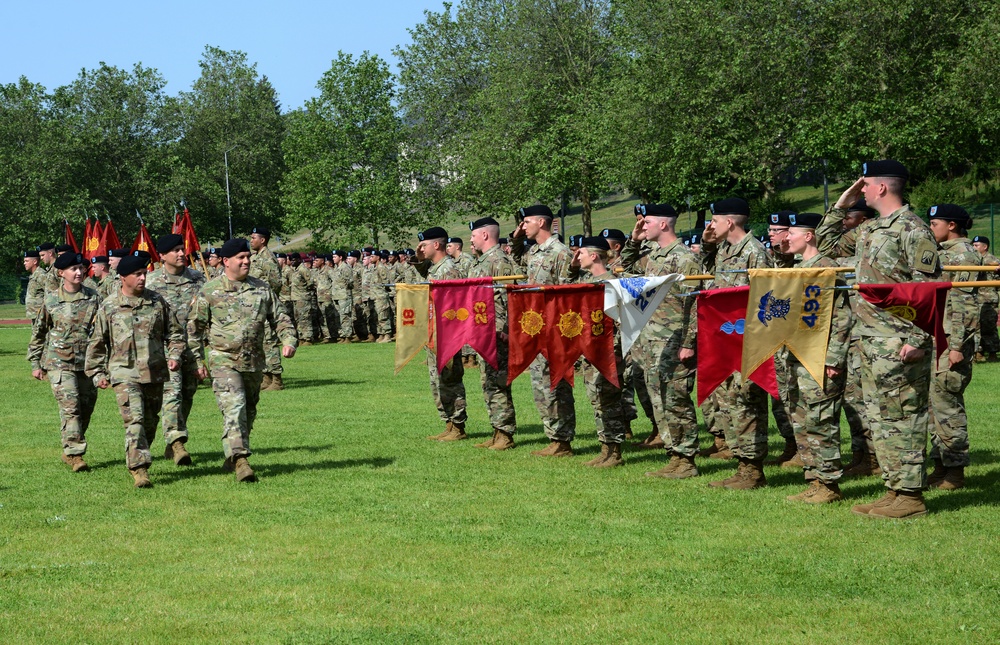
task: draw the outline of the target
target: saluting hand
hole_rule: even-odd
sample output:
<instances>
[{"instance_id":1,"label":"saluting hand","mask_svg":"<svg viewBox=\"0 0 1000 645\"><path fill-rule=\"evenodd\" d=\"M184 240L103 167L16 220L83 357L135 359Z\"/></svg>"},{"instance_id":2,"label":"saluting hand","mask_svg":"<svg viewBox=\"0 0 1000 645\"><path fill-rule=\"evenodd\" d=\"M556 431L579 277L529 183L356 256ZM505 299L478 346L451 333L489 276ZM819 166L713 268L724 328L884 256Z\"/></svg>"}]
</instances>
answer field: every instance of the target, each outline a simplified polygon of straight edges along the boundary
<instances>
[{"instance_id":1,"label":"saluting hand","mask_svg":"<svg viewBox=\"0 0 1000 645\"><path fill-rule=\"evenodd\" d=\"M641 215L637 215L637 220L632 232L631 236L632 240L641 241L645 240L644 227L644 219Z\"/></svg>"},{"instance_id":2,"label":"saluting hand","mask_svg":"<svg viewBox=\"0 0 1000 645\"><path fill-rule=\"evenodd\" d=\"M855 204L863 195L862 190L864 186L864 177L861 177L851 185L840 197L833 207L840 209L846 209Z\"/></svg>"}]
</instances>

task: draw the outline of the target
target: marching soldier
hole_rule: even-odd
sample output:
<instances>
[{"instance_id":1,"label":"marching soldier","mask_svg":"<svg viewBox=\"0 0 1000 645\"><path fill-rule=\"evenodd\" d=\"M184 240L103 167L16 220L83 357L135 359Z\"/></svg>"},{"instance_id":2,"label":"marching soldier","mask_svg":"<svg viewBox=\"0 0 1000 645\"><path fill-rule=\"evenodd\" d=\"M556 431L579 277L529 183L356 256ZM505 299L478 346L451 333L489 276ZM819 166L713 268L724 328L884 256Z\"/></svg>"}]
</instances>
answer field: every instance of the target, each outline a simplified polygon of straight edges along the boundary
<instances>
[{"instance_id":1,"label":"marching soldier","mask_svg":"<svg viewBox=\"0 0 1000 645\"><path fill-rule=\"evenodd\" d=\"M300 253L297 260L299 263L290 276L290 293L294 310L299 342L299 346L306 346L311 345L316 336L313 324L313 302L315 298L315 286L309 266L308 255Z\"/></svg>"},{"instance_id":2,"label":"marching soldier","mask_svg":"<svg viewBox=\"0 0 1000 645\"><path fill-rule=\"evenodd\" d=\"M40 254L38 250L29 250L24 253L23 266L29 274L29 278L25 294L25 317L30 321L34 320L44 300L44 280L47 270L41 265Z\"/></svg>"}]
</instances>

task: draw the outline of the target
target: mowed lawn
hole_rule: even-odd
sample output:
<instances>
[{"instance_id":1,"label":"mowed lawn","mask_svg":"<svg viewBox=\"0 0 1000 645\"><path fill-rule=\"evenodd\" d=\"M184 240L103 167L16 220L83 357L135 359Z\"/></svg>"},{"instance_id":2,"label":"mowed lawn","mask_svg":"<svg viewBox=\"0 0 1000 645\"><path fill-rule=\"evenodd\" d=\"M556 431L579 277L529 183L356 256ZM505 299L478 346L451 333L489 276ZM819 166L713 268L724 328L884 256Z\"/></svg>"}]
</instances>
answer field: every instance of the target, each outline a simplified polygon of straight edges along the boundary
<instances>
[{"instance_id":1,"label":"mowed lawn","mask_svg":"<svg viewBox=\"0 0 1000 645\"><path fill-rule=\"evenodd\" d=\"M565 460L531 456L545 442L525 374L514 383L520 430L517 449L502 454L475 449L472 441L439 444L423 438L441 431L422 362L392 376L392 345L312 346L286 362L286 391L264 393L253 441L257 485L240 485L221 470L220 416L209 388L199 389L190 425L194 467L178 468L162 458L162 438L155 447L151 490L134 490L123 462L123 431L111 393L102 392L89 435L91 472L72 475L60 459L57 409L48 384L32 381L24 357L28 328L0 328L0 631L3 642L228 642L301 643L340 642L558 642L799 643L996 642L1000 629L1000 532L997 404L1000 364L978 365L969 394L974 463L963 491L927 494L930 516L901 523L852 516L849 505L882 495L876 479L846 481L844 503L817 508L787 502L784 497L803 489L801 473L768 468L769 488L747 492L711 489L707 482L730 472L733 465L698 459L705 477L673 482L643 476L664 463L662 454L628 450L626 467L599 471L582 466L598 449L582 379L577 379L578 455ZM488 434L477 371L466 374L472 435L478 440ZM642 419L636 435L648 433L649 423ZM781 449L775 432L771 451Z\"/></svg>"}]
</instances>

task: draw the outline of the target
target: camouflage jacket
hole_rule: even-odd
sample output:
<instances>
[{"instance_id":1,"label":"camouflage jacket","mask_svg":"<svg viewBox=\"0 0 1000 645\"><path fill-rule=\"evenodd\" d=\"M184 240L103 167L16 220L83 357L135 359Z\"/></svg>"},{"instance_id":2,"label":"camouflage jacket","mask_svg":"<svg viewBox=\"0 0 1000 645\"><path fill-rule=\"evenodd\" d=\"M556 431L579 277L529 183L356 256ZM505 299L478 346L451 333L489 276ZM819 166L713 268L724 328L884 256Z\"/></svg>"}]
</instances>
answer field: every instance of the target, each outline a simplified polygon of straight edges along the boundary
<instances>
[{"instance_id":1,"label":"camouflage jacket","mask_svg":"<svg viewBox=\"0 0 1000 645\"><path fill-rule=\"evenodd\" d=\"M251 253L249 275L257 278L266 282L276 294L281 291L282 279L280 268L273 253L266 246L257 251Z\"/></svg>"},{"instance_id":2,"label":"camouflage jacket","mask_svg":"<svg viewBox=\"0 0 1000 645\"><path fill-rule=\"evenodd\" d=\"M361 294L363 302L364 301L374 300L373 280L374 282L375 268L370 264L369 264L361 269Z\"/></svg>"},{"instance_id":3,"label":"camouflage jacket","mask_svg":"<svg viewBox=\"0 0 1000 645\"><path fill-rule=\"evenodd\" d=\"M845 369L851 341L853 322L852 304L848 296L853 291L845 289L835 289L833 299L833 310L825 365L841 369ZM804 260L799 264L799 268L817 268L836 267L841 266L835 260L818 253L808 260ZM838 277L837 286L845 286L846 282ZM794 353L789 351L789 360L796 360Z\"/></svg>"},{"instance_id":4,"label":"camouflage jacket","mask_svg":"<svg viewBox=\"0 0 1000 645\"><path fill-rule=\"evenodd\" d=\"M31 273L26 289L25 297L26 317L30 320L34 320L40 309L44 300L46 292L46 286L50 269L39 265L34 272Z\"/></svg>"},{"instance_id":5,"label":"camouflage jacket","mask_svg":"<svg viewBox=\"0 0 1000 645\"><path fill-rule=\"evenodd\" d=\"M973 340L979 325L979 313L978 289L974 287L952 287L948 292L945 309L943 325L948 338L948 349L961 352L967 342ZM940 243L939 257L942 265L981 265L984 259L972 246L968 238L961 237ZM979 274L970 272L944 272L943 279L950 282L963 282L980 280Z\"/></svg>"},{"instance_id":6,"label":"camouflage jacket","mask_svg":"<svg viewBox=\"0 0 1000 645\"><path fill-rule=\"evenodd\" d=\"M187 321L195 299L201 287L206 281L204 275L197 271L186 267L180 275L173 275L168 273L162 267L148 274L146 285L158 293L165 299L177 318L185 334ZM184 358L189 359L193 358L186 349Z\"/></svg>"},{"instance_id":7,"label":"camouflage jacket","mask_svg":"<svg viewBox=\"0 0 1000 645\"><path fill-rule=\"evenodd\" d=\"M420 275L429 280L447 280L462 279L463 277L455 264L453 259L446 255L441 260L433 265L429 260L413 265Z\"/></svg>"},{"instance_id":8,"label":"camouflage jacket","mask_svg":"<svg viewBox=\"0 0 1000 645\"><path fill-rule=\"evenodd\" d=\"M58 270L55 269L53 265L47 268L47 272L45 276L44 287L47 291L57 291L61 286L61 279Z\"/></svg>"},{"instance_id":9,"label":"camouflage jacket","mask_svg":"<svg viewBox=\"0 0 1000 645\"><path fill-rule=\"evenodd\" d=\"M371 281L372 299L379 301L389 301L389 288L384 285L391 283L391 267L386 263L380 261L373 271Z\"/></svg>"},{"instance_id":10,"label":"camouflage jacket","mask_svg":"<svg viewBox=\"0 0 1000 645\"><path fill-rule=\"evenodd\" d=\"M290 285L290 296L293 301L311 301L315 294L315 284L312 277L312 271L304 261L303 263L293 270L289 277Z\"/></svg>"},{"instance_id":11,"label":"camouflage jacket","mask_svg":"<svg viewBox=\"0 0 1000 645\"><path fill-rule=\"evenodd\" d=\"M357 263L352 268L351 266L354 285L352 293L353 299L356 304L360 304L363 300L362 287L362 274L364 267Z\"/></svg>"},{"instance_id":12,"label":"camouflage jacket","mask_svg":"<svg viewBox=\"0 0 1000 645\"><path fill-rule=\"evenodd\" d=\"M27 357L32 369L76 371L84 371L87 348L101 300L97 292L84 286L78 293L67 293L61 288L45 295L33 322L31 339L29 343Z\"/></svg>"},{"instance_id":13,"label":"camouflage jacket","mask_svg":"<svg viewBox=\"0 0 1000 645\"><path fill-rule=\"evenodd\" d=\"M841 258L852 258L856 255L857 235L860 227L845 231L843 227L843 222L847 213L846 209L830 208L824 216L822 220L815 230L818 248L819 252L823 255L834 259Z\"/></svg>"},{"instance_id":14,"label":"camouflage jacket","mask_svg":"<svg viewBox=\"0 0 1000 645\"><path fill-rule=\"evenodd\" d=\"M749 274L745 272L739 273L735 271L759 268L773 268L773 260L759 241L749 233L737 244L724 243L719 246L715 262L713 288L733 287L749 285Z\"/></svg>"},{"instance_id":15,"label":"camouflage jacket","mask_svg":"<svg viewBox=\"0 0 1000 645\"><path fill-rule=\"evenodd\" d=\"M468 254L462 252L457 259L452 258L455 262L457 267L464 277L470 277L469 273L472 267L475 263L475 260Z\"/></svg>"},{"instance_id":16,"label":"camouflage jacket","mask_svg":"<svg viewBox=\"0 0 1000 645\"><path fill-rule=\"evenodd\" d=\"M297 346L297 338L293 324L267 283L250 276L243 282L233 281L223 275L204 284L197 297L188 324L188 346L194 354L199 368L206 367L210 369L225 367L242 372L261 372L265 366L264 347L264 325L270 326L285 346Z\"/></svg>"},{"instance_id":17,"label":"camouflage jacket","mask_svg":"<svg viewBox=\"0 0 1000 645\"><path fill-rule=\"evenodd\" d=\"M168 379L167 360L181 360L185 345L182 326L164 298L152 289L146 288L139 297L127 297L120 290L103 301L97 312L95 330L87 351L86 372L97 382L105 378L113 385L120 383L161 383Z\"/></svg>"},{"instance_id":18,"label":"camouflage jacket","mask_svg":"<svg viewBox=\"0 0 1000 645\"><path fill-rule=\"evenodd\" d=\"M294 268L287 264L283 267L279 267L281 274L281 286L278 292L279 299L284 302L287 302L291 300L291 278ZM219 277L219 275L218 275L209 278Z\"/></svg>"},{"instance_id":19,"label":"camouflage jacket","mask_svg":"<svg viewBox=\"0 0 1000 645\"><path fill-rule=\"evenodd\" d=\"M859 228L856 255L856 284L877 284L931 281L940 280L941 270L936 241L925 223L905 205L892 213L872 220ZM863 298L856 298L855 311L857 316L856 331L860 337L899 337L914 348L931 349L932 338L913 324L873 305Z\"/></svg>"},{"instance_id":20,"label":"camouflage jacket","mask_svg":"<svg viewBox=\"0 0 1000 645\"><path fill-rule=\"evenodd\" d=\"M313 270L313 278L315 286L317 301L324 303L328 303L332 301L331 292L331 277L325 265L322 268Z\"/></svg>"},{"instance_id":21,"label":"camouflage jacket","mask_svg":"<svg viewBox=\"0 0 1000 645\"><path fill-rule=\"evenodd\" d=\"M995 287L980 287L977 296L980 304L991 304L996 305L1000 300L1000 291ZM1000 265L1000 259L989 253L987 253L980 258L983 265L990 265L995 266ZM990 280L995 279L995 274L991 275L986 273L982 273L980 280Z\"/></svg>"},{"instance_id":22,"label":"camouflage jacket","mask_svg":"<svg viewBox=\"0 0 1000 645\"><path fill-rule=\"evenodd\" d=\"M469 278L507 276L516 275L516 266L511 258L504 252L498 243L480 255L474 262L467 273ZM508 329L507 310L507 290L502 288L493 289L494 295L496 328L498 332L506 333ZM512 281L505 284L513 284Z\"/></svg>"},{"instance_id":23,"label":"camouflage jacket","mask_svg":"<svg viewBox=\"0 0 1000 645\"><path fill-rule=\"evenodd\" d=\"M353 271L346 261L341 260L340 264L335 265L331 273L331 295L334 300L340 300L351 299L353 295L354 278Z\"/></svg>"},{"instance_id":24,"label":"camouflage jacket","mask_svg":"<svg viewBox=\"0 0 1000 645\"><path fill-rule=\"evenodd\" d=\"M407 262L398 262L395 266L395 271L394 282L399 283L413 283L421 281L421 277L415 266Z\"/></svg>"},{"instance_id":25,"label":"camouflage jacket","mask_svg":"<svg viewBox=\"0 0 1000 645\"><path fill-rule=\"evenodd\" d=\"M687 349L696 349L697 314L696 297L681 297L680 294L697 289L701 283L680 281L671 285L667 294L639 335L639 342L666 342ZM653 243L653 250L646 255L642 255L643 250L639 243L630 239L622 249L622 264L630 271L641 270L644 276L658 276L676 273L687 275L698 275L701 271L698 257L678 239L663 247Z\"/></svg>"},{"instance_id":26,"label":"camouflage jacket","mask_svg":"<svg viewBox=\"0 0 1000 645\"><path fill-rule=\"evenodd\" d=\"M513 258L516 264L525 268L527 278L526 282L530 284L558 284L569 275L568 266L572 260L572 254L568 248L558 240L557 235L553 235L542 244L534 244L525 252L522 244L512 244Z\"/></svg>"}]
</instances>

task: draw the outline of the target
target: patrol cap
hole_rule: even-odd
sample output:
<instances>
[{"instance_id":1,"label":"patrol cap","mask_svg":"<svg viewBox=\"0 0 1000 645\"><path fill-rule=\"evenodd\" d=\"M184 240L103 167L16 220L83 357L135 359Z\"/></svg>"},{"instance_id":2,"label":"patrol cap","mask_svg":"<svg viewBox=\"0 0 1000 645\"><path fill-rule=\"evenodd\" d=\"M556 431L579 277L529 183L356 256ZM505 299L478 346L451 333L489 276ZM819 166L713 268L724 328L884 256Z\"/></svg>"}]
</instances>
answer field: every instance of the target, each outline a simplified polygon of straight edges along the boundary
<instances>
[{"instance_id":1,"label":"patrol cap","mask_svg":"<svg viewBox=\"0 0 1000 645\"><path fill-rule=\"evenodd\" d=\"M250 252L249 242L243 238L233 238L225 242L222 247L217 249L217 255L222 258L230 258L242 252Z\"/></svg>"},{"instance_id":2,"label":"patrol cap","mask_svg":"<svg viewBox=\"0 0 1000 645\"><path fill-rule=\"evenodd\" d=\"M626 240L626 235L622 230L616 229L607 228L602 231L601 236L602 237L608 240L612 240L617 241L624 243Z\"/></svg>"},{"instance_id":3,"label":"patrol cap","mask_svg":"<svg viewBox=\"0 0 1000 645\"><path fill-rule=\"evenodd\" d=\"M582 248L596 249L606 251L610 251L610 246L607 239L604 237L597 236L589 237L585 237L581 236L582 238L579 245Z\"/></svg>"},{"instance_id":4,"label":"patrol cap","mask_svg":"<svg viewBox=\"0 0 1000 645\"><path fill-rule=\"evenodd\" d=\"M448 235L445 229L439 226L435 226L418 233L418 238L420 242L424 241L442 239L448 239Z\"/></svg>"},{"instance_id":5,"label":"patrol cap","mask_svg":"<svg viewBox=\"0 0 1000 645\"><path fill-rule=\"evenodd\" d=\"M928 219L936 219L955 222L960 228L967 229L972 227L973 221L966 210L960 206L953 204L942 204L929 207Z\"/></svg>"},{"instance_id":6,"label":"patrol cap","mask_svg":"<svg viewBox=\"0 0 1000 645\"><path fill-rule=\"evenodd\" d=\"M982 243L988 246L990 245L990 239L986 236L978 235L973 238L972 242L977 243Z\"/></svg>"},{"instance_id":7,"label":"patrol cap","mask_svg":"<svg viewBox=\"0 0 1000 645\"><path fill-rule=\"evenodd\" d=\"M519 209L522 218L527 217L542 217L552 219L554 216L551 210L547 205L541 204L530 206Z\"/></svg>"},{"instance_id":8,"label":"patrol cap","mask_svg":"<svg viewBox=\"0 0 1000 645\"><path fill-rule=\"evenodd\" d=\"M265 238L269 239L271 235L270 229L265 226L255 226L251 231L252 234L257 234Z\"/></svg>"},{"instance_id":9,"label":"patrol cap","mask_svg":"<svg viewBox=\"0 0 1000 645\"><path fill-rule=\"evenodd\" d=\"M462 238L458 237L450 237L446 239L449 244L453 243L464 245Z\"/></svg>"},{"instance_id":10,"label":"patrol cap","mask_svg":"<svg viewBox=\"0 0 1000 645\"><path fill-rule=\"evenodd\" d=\"M357 259L360 259L362 254L360 250L353 250L348 253L348 257L353 257Z\"/></svg>"},{"instance_id":11,"label":"patrol cap","mask_svg":"<svg viewBox=\"0 0 1000 645\"><path fill-rule=\"evenodd\" d=\"M93 256L90 260L92 264L108 264L109 262L108 256L99 255L97 256Z\"/></svg>"},{"instance_id":12,"label":"patrol cap","mask_svg":"<svg viewBox=\"0 0 1000 645\"><path fill-rule=\"evenodd\" d=\"M846 212L863 212L866 218L870 219L878 217L878 212L873 208L869 206L864 198L860 198L856 203L846 209Z\"/></svg>"},{"instance_id":13,"label":"patrol cap","mask_svg":"<svg viewBox=\"0 0 1000 645\"><path fill-rule=\"evenodd\" d=\"M710 204L710 210L713 215L735 215L750 216L750 210L749 203L741 198L736 197L732 198L726 198Z\"/></svg>"},{"instance_id":14,"label":"patrol cap","mask_svg":"<svg viewBox=\"0 0 1000 645\"><path fill-rule=\"evenodd\" d=\"M862 164L862 175L865 177L896 177L904 179L908 179L909 175L908 171L904 165L897 161L889 159L877 160L867 161Z\"/></svg>"},{"instance_id":15,"label":"patrol cap","mask_svg":"<svg viewBox=\"0 0 1000 645\"><path fill-rule=\"evenodd\" d=\"M120 276L128 276L141 270L145 271L151 259L151 255L143 251L137 250L122 258L116 270Z\"/></svg>"},{"instance_id":16,"label":"patrol cap","mask_svg":"<svg viewBox=\"0 0 1000 645\"><path fill-rule=\"evenodd\" d=\"M158 253L166 253L172 250L178 246L184 244L184 240L182 236L178 234L167 234L159 237L156 243L156 249Z\"/></svg>"},{"instance_id":17,"label":"patrol cap","mask_svg":"<svg viewBox=\"0 0 1000 645\"><path fill-rule=\"evenodd\" d=\"M26 258L39 258L40 254L38 250L27 250L29 251L25 251L24 256Z\"/></svg>"},{"instance_id":18,"label":"patrol cap","mask_svg":"<svg viewBox=\"0 0 1000 645\"><path fill-rule=\"evenodd\" d=\"M470 231L474 231L480 228L488 226L499 226L499 222L491 217L485 217L474 221L469 224Z\"/></svg>"},{"instance_id":19,"label":"patrol cap","mask_svg":"<svg viewBox=\"0 0 1000 645\"><path fill-rule=\"evenodd\" d=\"M67 253L73 250L73 246L66 244L55 247L57 254Z\"/></svg>"},{"instance_id":20,"label":"patrol cap","mask_svg":"<svg viewBox=\"0 0 1000 645\"><path fill-rule=\"evenodd\" d=\"M789 226L794 228L813 229L817 228L823 218L822 214L807 212L797 214L793 213L789 214Z\"/></svg>"},{"instance_id":21,"label":"patrol cap","mask_svg":"<svg viewBox=\"0 0 1000 645\"><path fill-rule=\"evenodd\" d=\"M795 215L794 211L782 210L775 213L770 214L768 220L769 224L774 226L787 227L792 226L790 217Z\"/></svg>"},{"instance_id":22,"label":"patrol cap","mask_svg":"<svg viewBox=\"0 0 1000 645\"><path fill-rule=\"evenodd\" d=\"M677 217L677 212L670 204L643 204L638 206L640 212L643 216L664 217Z\"/></svg>"},{"instance_id":23,"label":"patrol cap","mask_svg":"<svg viewBox=\"0 0 1000 645\"><path fill-rule=\"evenodd\" d=\"M54 265L55 269L62 270L77 265L85 265L89 262L79 253L63 253L55 260Z\"/></svg>"},{"instance_id":24,"label":"patrol cap","mask_svg":"<svg viewBox=\"0 0 1000 645\"><path fill-rule=\"evenodd\" d=\"M37 248L38 251L46 251L53 250L56 248L54 244L50 242L46 242L39 245Z\"/></svg>"}]
</instances>

